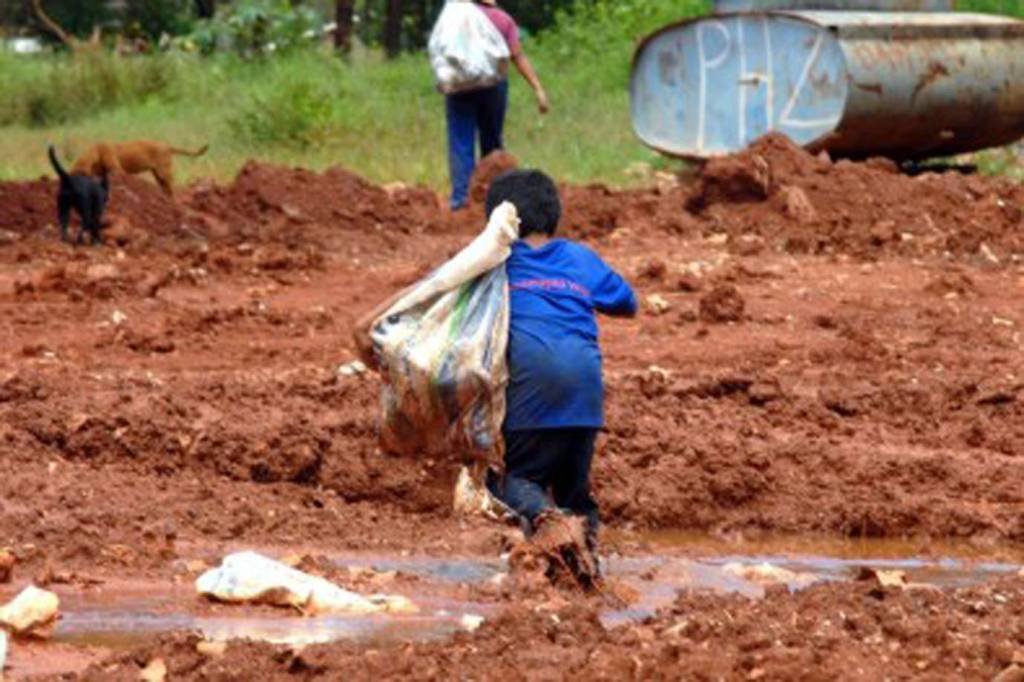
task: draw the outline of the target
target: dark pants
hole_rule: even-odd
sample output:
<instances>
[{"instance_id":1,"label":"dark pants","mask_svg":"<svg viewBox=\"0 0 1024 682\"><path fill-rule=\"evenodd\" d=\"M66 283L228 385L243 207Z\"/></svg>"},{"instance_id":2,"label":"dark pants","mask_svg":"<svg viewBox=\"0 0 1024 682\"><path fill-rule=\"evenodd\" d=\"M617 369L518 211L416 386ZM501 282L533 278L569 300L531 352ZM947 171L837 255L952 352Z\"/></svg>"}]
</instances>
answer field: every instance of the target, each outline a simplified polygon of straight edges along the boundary
<instances>
[{"instance_id":1,"label":"dark pants","mask_svg":"<svg viewBox=\"0 0 1024 682\"><path fill-rule=\"evenodd\" d=\"M589 538L595 537L599 522L598 507L590 492L590 471L598 429L590 428L559 428L505 432L505 474L498 497L514 511L531 523L543 511L557 507L572 514L586 517Z\"/></svg>"},{"instance_id":2,"label":"dark pants","mask_svg":"<svg viewBox=\"0 0 1024 682\"><path fill-rule=\"evenodd\" d=\"M470 182L475 165L476 140L479 132L481 158L495 150L503 148L502 136L508 96L508 81L503 81L497 85L482 89L446 95L446 113L449 153L449 163L452 192L450 202L451 208L456 209L466 206Z\"/></svg>"}]
</instances>

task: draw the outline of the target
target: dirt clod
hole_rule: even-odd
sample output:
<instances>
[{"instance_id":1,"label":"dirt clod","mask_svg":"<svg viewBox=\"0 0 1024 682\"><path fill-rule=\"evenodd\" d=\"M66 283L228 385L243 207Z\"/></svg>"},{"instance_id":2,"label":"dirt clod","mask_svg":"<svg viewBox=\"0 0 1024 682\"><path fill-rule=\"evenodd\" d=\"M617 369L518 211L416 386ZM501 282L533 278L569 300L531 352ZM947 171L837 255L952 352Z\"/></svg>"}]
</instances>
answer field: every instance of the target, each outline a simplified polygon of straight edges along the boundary
<instances>
[{"instance_id":1,"label":"dirt clod","mask_svg":"<svg viewBox=\"0 0 1024 682\"><path fill-rule=\"evenodd\" d=\"M492 182L503 173L519 168L519 161L515 156L503 150L497 150L480 160L474 170L470 185L470 200L476 204L484 204L486 196Z\"/></svg>"},{"instance_id":2,"label":"dirt clod","mask_svg":"<svg viewBox=\"0 0 1024 682\"><path fill-rule=\"evenodd\" d=\"M717 324L742 321L745 308L745 300L734 285L719 285L700 298L699 306L700 319L705 322Z\"/></svg>"},{"instance_id":3,"label":"dirt clod","mask_svg":"<svg viewBox=\"0 0 1024 682\"><path fill-rule=\"evenodd\" d=\"M8 583L12 580L14 568L16 563L16 558L13 552L8 549L0 549L0 584Z\"/></svg>"}]
</instances>

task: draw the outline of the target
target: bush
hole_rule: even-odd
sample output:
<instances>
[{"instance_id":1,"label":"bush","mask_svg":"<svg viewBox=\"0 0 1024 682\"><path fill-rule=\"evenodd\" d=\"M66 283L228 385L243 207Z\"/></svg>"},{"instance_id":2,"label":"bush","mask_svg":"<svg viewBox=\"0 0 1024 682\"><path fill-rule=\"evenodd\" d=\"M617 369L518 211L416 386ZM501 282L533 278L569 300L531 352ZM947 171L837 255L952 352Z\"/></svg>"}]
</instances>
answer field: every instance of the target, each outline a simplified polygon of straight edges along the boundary
<instances>
[{"instance_id":1,"label":"bush","mask_svg":"<svg viewBox=\"0 0 1024 682\"><path fill-rule=\"evenodd\" d=\"M314 10L305 6L293 7L288 0L242 0L222 8L215 19L201 22L186 42L194 44L205 54L220 50L230 50L245 57L252 57L274 52L284 52L316 43L321 37L322 17Z\"/></svg>"},{"instance_id":2,"label":"bush","mask_svg":"<svg viewBox=\"0 0 1024 682\"><path fill-rule=\"evenodd\" d=\"M314 54L306 58L291 60L276 69L275 74L257 91L249 96L241 105L237 114L228 119L228 126L237 139L251 145L277 145L303 149L324 141L330 130L341 94L339 88L332 87L330 78L312 60L321 58Z\"/></svg>"},{"instance_id":3,"label":"bush","mask_svg":"<svg viewBox=\"0 0 1024 682\"><path fill-rule=\"evenodd\" d=\"M178 35L188 32L191 28L192 18L192 0L162 0L158 2L151 0L129 0L124 8L122 19L126 33L130 35L141 34L156 42L163 34Z\"/></svg>"},{"instance_id":4,"label":"bush","mask_svg":"<svg viewBox=\"0 0 1024 682\"><path fill-rule=\"evenodd\" d=\"M1020 17L1024 17L1024 4L1017 0L957 0L955 4L957 11L964 11L983 12Z\"/></svg>"},{"instance_id":5,"label":"bush","mask_svg":"<svg viewBox=\"0 0 1024 682\"><path fill-rule=\"evenodd\" d=\"M173 55L164 55L127 59L106 52L93 52L76 55L63 55L32 58L0 56L0 100L6 103L0 110L0 125L15 125L42 126L65 123L85 118L100 112L147 100L154 97L171 98L179 78L179 62Z\"/></svg>"},{"instance_id":6,"label":"bush","mask_svg":"<svg viewBox=\"0 0 1024 682\"><path fill-rule=\"evenodd\" d=\"M562 56L588 55L601 60L606 67L610 54L630 53L637 41L649 33L674 21L707 14L712 11L712 0L667 0L653 4L647 0L576 0L569 9L558 13L555 25L542 33L540 37L545 46L554 50Z\"/></svg>"}]
</instances>

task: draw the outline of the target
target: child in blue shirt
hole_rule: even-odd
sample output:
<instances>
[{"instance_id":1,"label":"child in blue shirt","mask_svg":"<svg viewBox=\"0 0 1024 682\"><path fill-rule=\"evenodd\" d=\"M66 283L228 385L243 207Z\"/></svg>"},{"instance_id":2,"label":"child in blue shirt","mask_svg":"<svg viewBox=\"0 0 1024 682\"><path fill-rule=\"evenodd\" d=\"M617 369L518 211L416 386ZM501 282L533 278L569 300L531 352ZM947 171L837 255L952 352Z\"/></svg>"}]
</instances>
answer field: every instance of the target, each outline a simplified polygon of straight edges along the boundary
<instances>
[{"instance_id":1,"label":"child in blue shirt","mask_svg":"<svg viewBox=\"0 0 1024 682\"><path fill-rule=\"evenodd\" d=\"M590 248L555 236L561 216L561 204L556 186L548 176L537 170L514 170L500 176L491 185L485 202L488 215L505 200L515 205L521 222L519 240L515 242L506 264L510 293L510 325L508 349L509 383L507 391L507 416L504 424L505 472L495 491L502 501L528 522L530 533L537 530L560 510L586 518L589 545L593 551L599 519L598 508L590 492L590 470L597 433L603 426L603 397L602 364L595 315L635 316L638 304L631 286Z\"/></svg>"}]
</instances>

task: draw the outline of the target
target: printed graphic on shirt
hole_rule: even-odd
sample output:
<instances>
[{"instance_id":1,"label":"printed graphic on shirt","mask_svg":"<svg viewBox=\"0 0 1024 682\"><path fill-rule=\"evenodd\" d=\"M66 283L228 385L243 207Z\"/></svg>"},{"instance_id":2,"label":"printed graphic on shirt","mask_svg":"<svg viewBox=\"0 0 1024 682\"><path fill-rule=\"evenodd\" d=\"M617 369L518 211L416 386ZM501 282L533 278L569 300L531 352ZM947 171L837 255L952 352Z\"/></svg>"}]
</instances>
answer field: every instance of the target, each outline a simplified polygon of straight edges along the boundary
<instances>
[{"instance_id":1,"label":"printed graphic on shirt","mask_svg":"<svg viewBox=\"0 0 1024 682\"><path fill-rule=\"evenodd\" d=\"M573 281L566 279L528 279L510 283L510 290L517 290L541 289L548 290L570 290L588 298L590 297L590 293L587 288Z\"/></svg>"}]
</instances>

